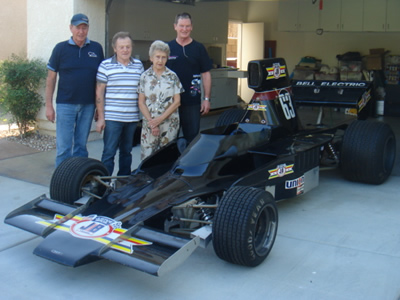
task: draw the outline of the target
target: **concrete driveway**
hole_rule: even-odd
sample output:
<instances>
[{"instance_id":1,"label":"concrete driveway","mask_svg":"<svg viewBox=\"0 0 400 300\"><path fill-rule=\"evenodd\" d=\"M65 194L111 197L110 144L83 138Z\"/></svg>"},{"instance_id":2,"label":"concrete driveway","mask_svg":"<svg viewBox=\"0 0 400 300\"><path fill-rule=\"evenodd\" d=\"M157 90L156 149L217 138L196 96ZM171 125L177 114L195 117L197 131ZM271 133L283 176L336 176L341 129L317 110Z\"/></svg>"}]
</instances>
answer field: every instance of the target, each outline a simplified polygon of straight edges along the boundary
<instances>
[{"instance_id":1,"label":"concrete driveway","mask_svg":"<svg viewBox=\"0 0 400 300\"><path fill-rule=\"evenodd\" d=\"M275 245L265 262L256 268L249 268L233 265L221 260L215 255L211 245L206 249L199 248L192 256L179 267L163 277L155 277L109 261L100 261L74 269L59 265L31 254L42 238L4 224L0 223L0 282L2 299L115 299L119 298L136 299L304 299L328 300L353 299L400 299L400 219L399 174L397 169L385 184L377 186L346 182L337 170L321 171L319 187L298 198L278 203L279 215L279 227ZM0 160L0 216L2 221L9 212L44 193L48 193L48 179L51 174L55 154L51 151L44 153L33 153L22 156ZM90 157L99 158L102 148L102 141L89 142ZM134 164L138 163L139 151L137 146L133 152L135 157ZM10 172L15 165L19 172Z\"/></svg>"}]
</instances>

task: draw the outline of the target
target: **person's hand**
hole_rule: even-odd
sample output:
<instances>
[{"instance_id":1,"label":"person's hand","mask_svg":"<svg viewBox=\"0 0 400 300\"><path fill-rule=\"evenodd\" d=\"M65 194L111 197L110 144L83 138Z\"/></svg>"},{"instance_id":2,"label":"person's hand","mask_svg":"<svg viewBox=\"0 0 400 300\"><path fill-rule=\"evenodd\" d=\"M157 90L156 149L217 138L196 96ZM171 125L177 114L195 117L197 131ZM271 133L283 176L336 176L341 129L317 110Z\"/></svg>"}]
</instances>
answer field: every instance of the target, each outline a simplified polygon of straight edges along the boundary
<instances>
[{"instance_id":1,"label":"person's hand","mask_svg":"<svg viewBox=\"0 0 400 300\"><path fill-rule=\"evenodd\" d=\"M103 119L98 119L96 122L96 130L98 133L102 133L102 132L106 126L105 124L105 120Z\"/></svg>"},{"instance_id":2,"label":"person's hand","mask_svg":"<svg viewBox=\"0 0 400 300\"><path fill-rule=\"evenodd\" d=\"M55 119L55 111L53 107L46 107L46 117L50 122L54 123Z\"/></svg>"},{"instance_id":3,"label":"person's hand","mask_svg":"<svg viewBox=\"0 0 400 300\"><path fill-rule=\"evenodd\" d=\"M148 125L151 129L155 128L159 126L161 122L160 122L159 118L154 118L148 121Z\"/></svg>"},{"instance_id":4,"label":"person's hand","mask_svg":"<svg viewBox=\"0 0 400 300\"><path fill-rule=\"evenodd\" d=\"M201 110L200 108L201 115L203 115L208 114L208 113L210 110L210 101L204 100L203 100L201 104Z\"/></svg>"},{"instance_id":5,"label":"person's hand","mask_svg":"<svg viewBox=\"0 0 400 300\"><path fill-rule=\"evenodd\" d=\"M152 135L155 136L159 136L160 134L160 130L158 126L154 127L151 129L151 131Z\"/></svg>"}]
</instances>

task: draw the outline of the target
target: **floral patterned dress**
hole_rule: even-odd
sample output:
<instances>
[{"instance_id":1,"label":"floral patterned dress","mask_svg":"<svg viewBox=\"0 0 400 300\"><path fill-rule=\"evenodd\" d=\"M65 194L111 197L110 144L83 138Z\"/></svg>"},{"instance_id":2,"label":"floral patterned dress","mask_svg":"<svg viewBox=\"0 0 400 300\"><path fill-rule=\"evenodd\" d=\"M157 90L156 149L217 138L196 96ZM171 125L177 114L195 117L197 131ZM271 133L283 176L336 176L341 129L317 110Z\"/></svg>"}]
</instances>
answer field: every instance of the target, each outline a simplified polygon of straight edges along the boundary
<instances>
[{"instance_id":1,"label":"floral patterned dress","mask_svg":"<svg viewBox=\"0 0 400 300\"><path fill-rule=\"evenodd\" d=\"M184 90L177 75L174 72L167 68L162 75L158 78L151 66L149 69L142 73L139 85L139 93L145 94L145 102L152 118L162 115L165 111L174 101L173 96L182 93ZM141 158L143 159L171 141L177 138L179 127L179 118L178 109L159 125L160 135L156 136L152 135L151 130L147 124L147 121L144 117L141 135Z\"/></svg>"}]
</instances>

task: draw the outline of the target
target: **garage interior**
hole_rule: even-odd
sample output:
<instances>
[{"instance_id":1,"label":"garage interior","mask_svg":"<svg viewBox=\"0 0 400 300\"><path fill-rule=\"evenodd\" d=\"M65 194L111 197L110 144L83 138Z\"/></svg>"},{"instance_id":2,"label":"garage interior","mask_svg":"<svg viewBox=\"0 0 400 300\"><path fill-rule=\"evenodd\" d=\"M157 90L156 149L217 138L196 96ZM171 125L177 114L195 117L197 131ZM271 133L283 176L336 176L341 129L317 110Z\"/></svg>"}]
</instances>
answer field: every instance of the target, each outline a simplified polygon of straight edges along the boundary
<instances>
[{"instance_id":1,"label":"garage interior","mask_svg":"<svg viewBox=\"0 0 400 300\"><path fill-rule=\"evenodd\" d=\"M376 1L370 0L354 0L350 1L338 0L278 0L245 1L179 0L109 0L107 4L107 41L111 39L113 34L121 30L130 31L135 41L134 55L148 65L148 48L152 41L159 39L166 41L174 39L173 21L175 14L186 11L192 14L194 27L192 37L206 45L215 68L212 73L218 85L213 85L214 95L214 110L230 104L234 105L236 100L232 92L232 86L238 85L238 95L247 102L253 93L247 89L245 74L232 72L218 72L222 70L246 70L248 60L276 56L285 58L289 70L293 79L309 80L374 80L376 100L382 100L379 114L400 117L399 83L400 57L400 45L391 41L400 38L400 22L397 17L397 13L400 9L400 3L395 0ZM243 33L247 25L256 26ZM110 55L112 50L107 46L105 51ZM235 99L228 102L221 97Z\"/></svg>"},{"instance_id":2,"label":"garage interior","mask_svg":"<svg viewBox=\"0 0 400 300\"><path fill-rule=\"evenodd\" d=\"M400 2L396 0L375 1L371 0L283 0L235 1L191 0L110 0L107 10L108 24L107 36L109 40L116 31L123 30L130 31L135 41L134 54L143 61L144 65L148 65L148 48L153 40L158 39L167 41L175 38L173 19L176 14L185 11L191 13L193 20L193 28L192 37L205 45L214 63L212 94L212 108L215 114L221 109L235 105L241 100L248 102L254 92L247 88L246 70L248 60L272 57L284 57L293 80L341 80L345 81L370 80L374 82L375 117L382 118L391 125L399 141L400 133L400 44L391 42L400 38L400 21L397 16L400 9ZM319 108L300 107L299 112L306 118L305 122L313 122L317 119ZM342 118L347 111L343 109L326 108L325 116ZM400 175L400 159L396 159L393 175Z\"/></svg>"}]
</instances>

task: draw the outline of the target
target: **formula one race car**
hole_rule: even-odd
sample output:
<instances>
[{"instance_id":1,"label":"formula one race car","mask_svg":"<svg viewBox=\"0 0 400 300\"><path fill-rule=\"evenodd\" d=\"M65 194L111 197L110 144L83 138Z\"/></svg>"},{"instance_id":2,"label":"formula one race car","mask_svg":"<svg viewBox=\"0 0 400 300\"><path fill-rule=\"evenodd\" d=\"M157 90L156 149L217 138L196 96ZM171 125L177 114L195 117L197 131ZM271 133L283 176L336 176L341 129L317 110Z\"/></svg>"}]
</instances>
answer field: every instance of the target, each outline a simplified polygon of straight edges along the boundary
<instances>
[{"instance_id":1,"label":"formula one race car","mask_svg":"<svg viewBox=\"0 0 400 300\"><path fill-rule=\"evenodd\" d=\"M218 257L229 262L246 266L257 266L267 257L273 246L278 229L278 213L275 201L304 194L318 185L320 166L339 167L347 179L372 184L379 184L385 181L391 173L395 159L396 147L395 137L389 126L382 122L359 120L371 104L371 88L369 83L351 88L351 99L339 100L342 95L346 96L346 86L337 82L333 88L339 88L334 105L353 108L360 117L349 125L345 123L328 128L321 123L305 129L299 120L284 58L250 61L248 67L248 86L256 91L245 109L230 109L221 114L215 127L203 131L185 148L180 138L148 157L129 177L110 177L102 163L91 158L72 158L65 161L55 170L50 183L50 198L43 195L10 213L4 222L44 237L33 253L61 264L75 267L103 258L123 264L154 275L160 275L179 265L199 246L206 247L211 241ZM301 104L332 105L316 82L310 83L295 83L300 92L297 96ZM311 86L310 99L300 90ZM311 99L313 95L322 95L324 99Z\"/></svg>"}]
</instances>

